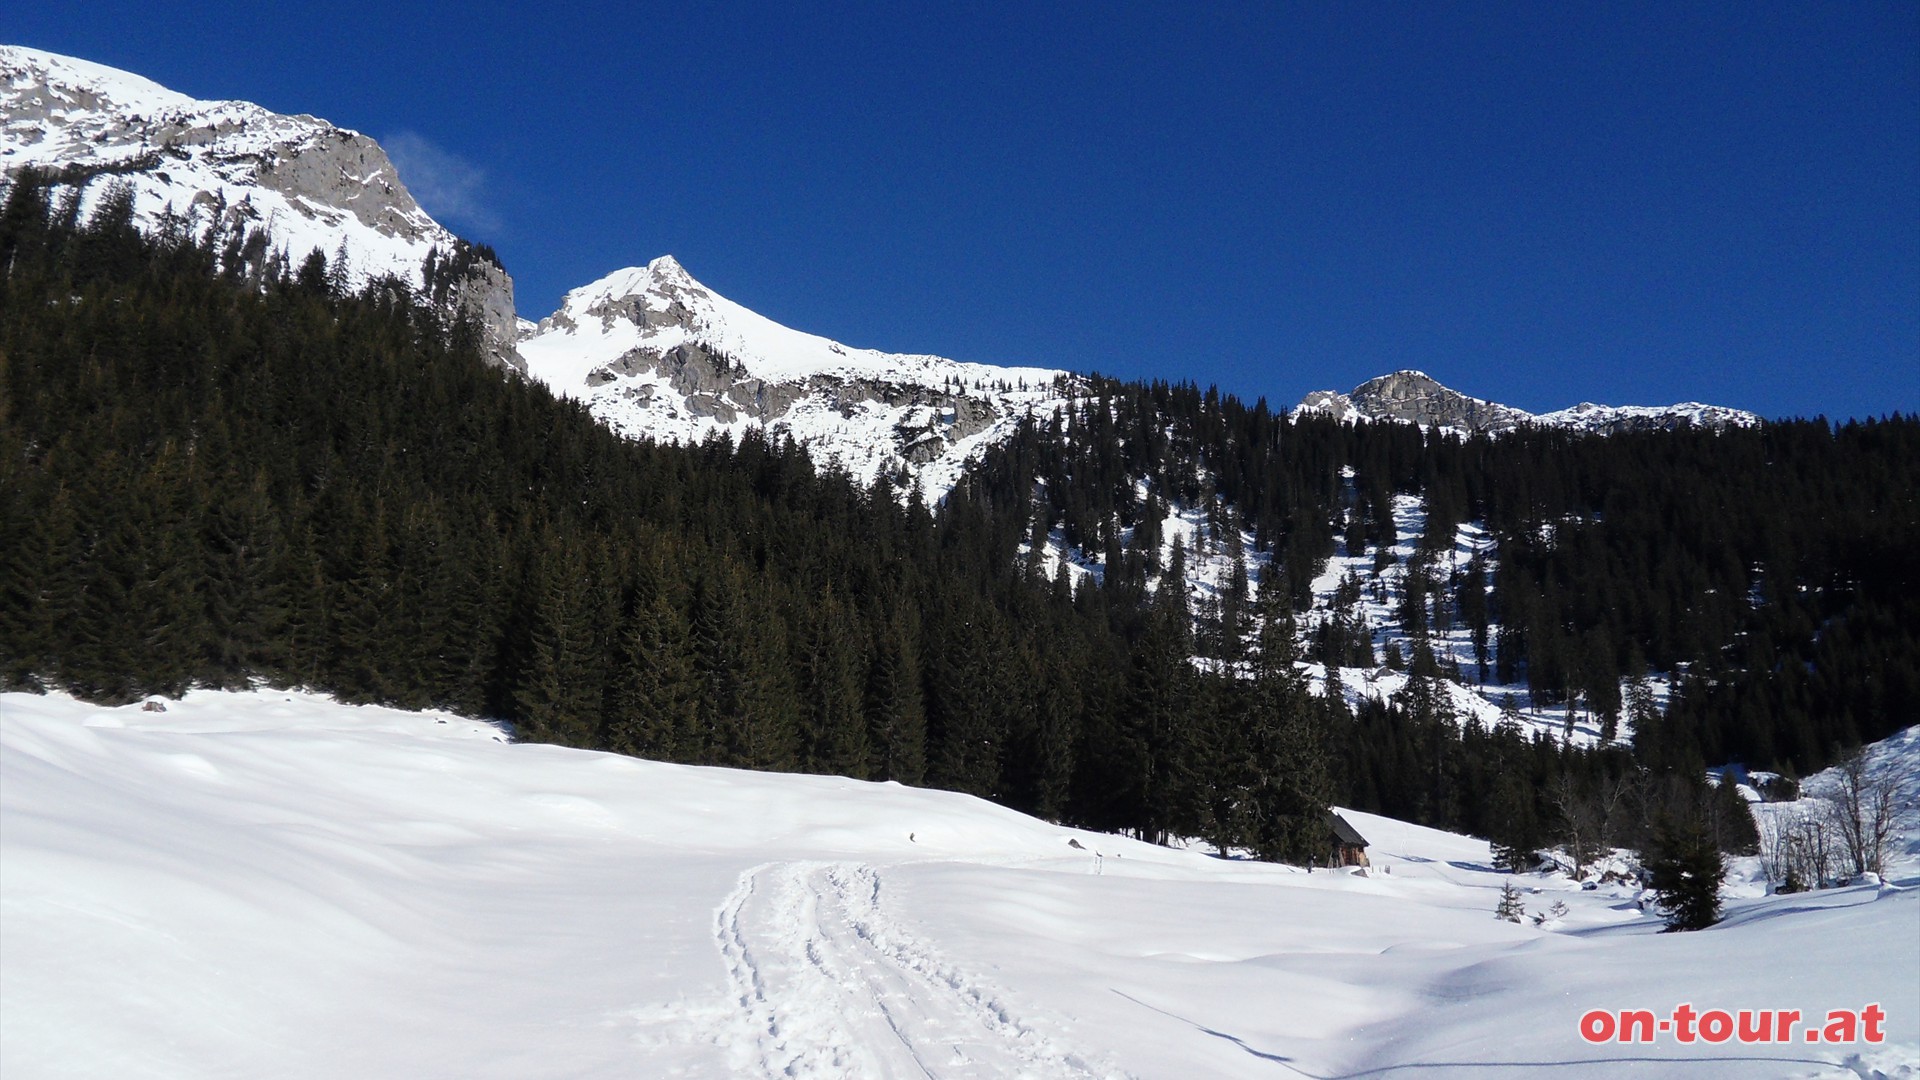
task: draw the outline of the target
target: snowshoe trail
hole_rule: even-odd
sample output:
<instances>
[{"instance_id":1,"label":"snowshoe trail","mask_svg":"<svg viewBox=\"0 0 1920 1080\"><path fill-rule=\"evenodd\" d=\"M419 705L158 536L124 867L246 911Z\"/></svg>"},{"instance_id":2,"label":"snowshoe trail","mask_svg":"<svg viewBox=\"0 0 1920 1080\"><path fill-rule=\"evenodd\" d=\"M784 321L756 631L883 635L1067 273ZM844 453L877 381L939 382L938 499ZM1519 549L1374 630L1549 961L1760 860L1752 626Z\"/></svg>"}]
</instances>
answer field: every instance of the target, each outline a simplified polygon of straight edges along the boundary
<instances>
[{"instance_id":1,"label":"snowshoe trail","mask_svg":"<svg viewBox=\"0 0 1920 1080\"><path fill-rule=\"evenodd\" d=\"M880 878L869 865L780 861L749 869L715 912L714 934L728 974L730 1017L718 1034L735 1073L777 1077L1086 1078L1122 1076L1042 1030L1044 1022L1011 1008L1003 991L948 961L904 929L883 907Z\"/></svg>"}]
</instances>

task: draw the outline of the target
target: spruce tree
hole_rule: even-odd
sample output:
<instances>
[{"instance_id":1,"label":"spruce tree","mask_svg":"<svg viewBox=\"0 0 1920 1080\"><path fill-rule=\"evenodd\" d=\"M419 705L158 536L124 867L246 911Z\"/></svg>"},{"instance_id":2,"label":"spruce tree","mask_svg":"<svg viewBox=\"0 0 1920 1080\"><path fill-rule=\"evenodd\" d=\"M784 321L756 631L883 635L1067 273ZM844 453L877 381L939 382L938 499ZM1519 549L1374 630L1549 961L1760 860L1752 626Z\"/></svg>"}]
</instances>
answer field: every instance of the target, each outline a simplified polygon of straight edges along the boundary
<instances>
[{"instance_id":1,"label":"spruce tree","mask_svg":"<svg viewBox=\"0 0 1920 1080\"><path fill-rule=\"evenodd\" d=\"M556 540L536 555L532 579L532 615L528 667L514 694L519 716L538 740L583 747L593 746L597 733L605 673L605 654L597 637L602 621L596 617L597 584L581 553L564 547Z\"/></svg>"},{"instance_id":2,"label":"spruce tree","mask_svg":"<svg viewBox=\"0 0 1920 1080\"><path fill-rule=\"evenodd\" d=\"M875 778L910 784L922 783L926 769L926 720L918 625L906 611L882 617L873 630L872 657L868 675L866 715L870 726L870 744L873 750Z\"/></svg>"},{"instance_id":3,"label":"spruce tree","mask_svg":"<svg viewBox=\"0 0 1920 1080\"><path fill-rule=\"evenodd\" d=\"M865 780L872 775L871 750L864 708L863 636L851 614L829 596L818 601L805 618L799 657L800 692L809 744L808 767L811 771L838 774Z\"/></svg>"},{"instance_id":4,"label":"spruce tree","mask_svg":"<svg viewBox=\"0 0 1920 1080\"><path fill-rule=\"evenodd\" d=\"M761 605L755 605L743 654L736 711L723 735L728 764L765 771L798 771L802 766L802 710L785 623Z\"/></svg>"},{"instance_id":5,"label":"spruce tree","mask_svg":"<svg viewBox=\"0 0 1920 1080\"><path fill-rule=\"evenodd\" d=\"M1719 892L1725 875L1725 864L1707 829L1697 820L1677 821L1669 817L1656 826L1645 864L1649 886L1655 891L1660 906L1666 912L1668 931L1687 931L1703 929L1718 922L1721 908Z\"/></svg>"},{"instance_id":6,"label":"spruce tree","mask_svg":"<svg viewBox=\"0 0 1920 1080\"><path fill-rule=\"evenodd\" d=\"M663 597L656 595L642 602L621 634L616 653L616 665L608 680L604 743L608 749L650 758L677 761L698 759L699 679L693 654L690 629L683 614Z\"/></svg>"},{"instance_id":7,"label":"spruce tree","mask_svg":"<svg viewBox=\"0 0 1920 1080\"><path fill-rule=\"evenodd\" d=\"M1503 884L1495 912L1496 918L1513 923L1521 923L1525 915L1525 909L1520 892L1510 880Z\"/></svg>"}]
</instances>

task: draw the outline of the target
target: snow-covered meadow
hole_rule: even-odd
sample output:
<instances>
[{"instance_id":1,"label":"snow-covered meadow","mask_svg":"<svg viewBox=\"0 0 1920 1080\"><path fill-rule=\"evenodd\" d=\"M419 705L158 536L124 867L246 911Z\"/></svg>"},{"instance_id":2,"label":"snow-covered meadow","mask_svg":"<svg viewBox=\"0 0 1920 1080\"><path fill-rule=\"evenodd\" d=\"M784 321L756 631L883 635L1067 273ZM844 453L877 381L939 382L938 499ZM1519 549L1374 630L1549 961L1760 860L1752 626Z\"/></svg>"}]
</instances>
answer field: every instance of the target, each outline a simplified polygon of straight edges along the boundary
<instances>
[{"instance_id":1,"label":"snow-covered meadow","mask_svg":"<svg viewBox=\"0 0 1920 1080\"><path fill-rule=\"evenodd\" d=\"M1372 843L1373 869L1363 876L1232 861L1053 826L965 796L882 784L677 766L511 741L490 725L450 715L342 706L315 695L196 692L156 713L20 694L0 695L0 1072L11 1080L45 1077L1218 1076L1914 1076L1920 1042L1920 890L1867 886L1773 898L1736 888L1725 924L1699 934L1663 935L1624 885L1587 891L1559 876L1516 878L1530 912L1567 904L1557 930L1494 919L1500 885L1482 842L1357 813L1348 817ZM1669 1010L1684 1001L1697 1008L1830 1010L1881 1003L1889 1034L1883 1045L1586 1045L1575 1026L1587 1008Z\"/></svg>"}]
</instances>

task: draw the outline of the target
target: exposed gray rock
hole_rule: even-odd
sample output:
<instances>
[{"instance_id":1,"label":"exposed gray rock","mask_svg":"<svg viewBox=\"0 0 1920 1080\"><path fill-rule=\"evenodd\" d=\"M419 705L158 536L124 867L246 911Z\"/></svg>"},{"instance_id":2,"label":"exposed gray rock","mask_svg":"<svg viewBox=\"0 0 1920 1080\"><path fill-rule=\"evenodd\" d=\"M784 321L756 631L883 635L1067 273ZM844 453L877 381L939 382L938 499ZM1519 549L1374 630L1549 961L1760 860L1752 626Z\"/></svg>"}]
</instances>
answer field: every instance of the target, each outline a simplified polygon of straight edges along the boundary
<instances>
[{"instance_id":1,"label":"exposed gray rock","mask_svg":"<svg viewBox=\"0 0 1920 1080\"><path fill-rule=\"evenodd\" d=\"M682 402L686 413L730 423L742 418L765 424L784 416L799 400L812 398L850 418L870 404L911 411L896 427L897 450L904 459L920 464L937 456L954 443L985 430L1003 417L992 402L982 397L915 384L818 374L799 380L779 382L750 377L738 365L698 344L682 343L661 351L639 346L589 373L585 384L594 389L625 379L648 375L661 379ZM650 381L641 388L629 388L622 396L641 401L651 400L660 387Z\"/></svg>"},{"instance_id":2,"label":"exposed gray rock","mask_svg":"<svg viewBox=\"0 0 1920 1080\"><path fill-rule=\"evenodd\" d=\"M479 324L489 359L497 365L523 372L526 366L516 347L519 335L518 319L514 307L513 284L505 270L491 263L477 262L468 272L457 291L455 303Z\"/></svg>"},{"instance_id":3,"label":"exposed gray rock","mask_svg":"<svg viewBox=\"0 0 1920 1080\"><path fill-rule=\"evenodd\" d=\"M899 454L907 461L916 465L925 464L941 456L949 446L949 441L937 434L923 434L915 438L903 432Z\"/></svg>"},{"instance_id":4,"label":"exposed gray rock","mask_svg":"<svg viewBox=\"0 0 1920 1080\"><path fill-rule=\"evenodd\" d=\"M1308 393L1294 412L1326 414L1342 420L1392 421L1476 433L1497 434L1524 425L1559 427L1600 434L1676 429L1697 426L1715 429L1758 424L1756 415L1740 410L1691 402L1659 407L1605 406L1588 403L1542 416L1456 392L1418 371L1405 370L1364 382L1349 395L1326 390Z\"/></svg>"},{"instance_id":5,"label":"exposed gray rock","mask_svg":"<svg viewBox=\"0 0 1920 1080\"><path fill-rule=\"evenodd\" d=\"M305 115L281 115L244 101L197 101L122 72L18 47L0 47L0 167L9 173L31 166L55 171L82 188L111 176L134 186L138 222L154 226L166 210L195 214L195 228L243 226L262 229L293 263L317 246L331 259L343 245L357 282L392 274L419 288L428 251L451 251L458 240L419 207L383 150L370 138ZM475 319L491 360L522 370L511 280L499 266L477 259L445 296L451 308Z\"/></svg>"},{"instance_id":6,"label":"exposed gray rock","mask_svg":"<svg viewBox=\"0 0 1920 1080\"><path fill-rule=\"evenodd\" d=\"M574 332L578 330L578 324L562 310L540 320L530 329L522 330L522 340L552 331Z\"/></svg>"},{"instance_id":7,"label":"exposed gray rock","mask_svg":"<svg viewBox=\"0 0 1920 1080\"><path fill-rule=\"evenodd\" d=\"M428 233L433 224L399 180L396 170L383 150L372 140L357 133L334 128L305 116L292 119L313 125L296 137L277 143L263 152L233 155L227 159L249 169L258 185L307 202L318 214L347 212L375 231L413 241L438 239Z\"/></svg>"},{"instance_id":8,"label":"exposed gray rock","mask_svg":"<svg viewBox=\"0 0 1920 1080\"><path fill-rule=\"evenodd\" d=\"M652 329L669 326L688 326L695 317L687 305L686 300L708 295L696 287L691 290L695 297L673 296L665 310L656 310L648 304L646 297L634 296L605 300L588 308L586 313L601 319L604 328L610 329L617 320L626 320L644 328ZM572 325L570 319L563 325Z\"/></svg>"},{"instance_id":9,"label":"exposed gray rock","mask_svg":"<svg viewBox=\"0 0 1920 1080\"><path fill-rule=\"evenodd\" d=\"M1495 432L1509 430L1530 418L1529 414L1517 409L1465 395L1446 387L1419 371L1404 370L1367 381L1355 389L1348 397L1354 408L1370 419L1403 421L1429 427L1444 427L1475 432Z\"/></svg>"}]
</instances>

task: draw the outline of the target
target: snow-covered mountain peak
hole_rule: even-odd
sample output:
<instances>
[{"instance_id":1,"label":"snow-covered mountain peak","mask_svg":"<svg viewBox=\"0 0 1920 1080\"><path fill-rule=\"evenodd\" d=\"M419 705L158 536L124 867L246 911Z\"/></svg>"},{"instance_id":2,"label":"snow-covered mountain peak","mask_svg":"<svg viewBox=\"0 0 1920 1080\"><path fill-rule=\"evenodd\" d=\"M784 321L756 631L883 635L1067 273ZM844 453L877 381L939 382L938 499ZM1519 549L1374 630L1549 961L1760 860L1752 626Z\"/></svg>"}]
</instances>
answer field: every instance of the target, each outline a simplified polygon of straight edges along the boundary
<instances>
[{"instance_id":1,"label":"snow-covered mountain peak","mask_svg":"<svg viewBox=\"0 0 1920 1080\"><path fill-rule=\"evenodd\" d=\"M1524 425L1554 427L1604 434L1643 430L1669 430L1686 427L1718 428L1754 426L1761 421L1757 415L1736 409L1693 402L1664 406L1609 406L1585 402L1571 408L1540 414L1459 393L1418 370L1404 369L1363 382L1348 395L1328 390L1310 392L1295 409L1293 415L1325 415L1344 422L1359 420L1400 422L1470 433L1500 433Z\"/></svg>"},{"instance_id":2,"label":"snow-covered mountain peak","mask_svg":"<svg viewBox=\"0 0 1920 1080\"><path fill-rule=\"evenodd\" d=\"M287 205L261 209L327 227L372 235L340 235L362 262L358 276L395 271L417 272L417 262L406 248L421 239L453 240L419 207L378 145L360 134L305 115L284 116L244 101L202 101L167 89L140 76L85 61L18 47L0 47L0 156L9 171L25 166L113 173L158 182L137 184L140 195L181 195L176 212L209 206L231 186L234 204L268 193L281 195ZM304 237L311 230L275 220L269 221ZM288 250L295 258L312 249Z\"/></svg>"},{"instance_id":3,"label":"snow-covered mountain peak","mask_svg":"<svg viewBox=\"0 0 1920 1080\"><path fill-rule=\"evenodd\" d=\"M17 46L0 46L0 168L9 174L35 167L83 189L90 204L111 180L131 187L137 222L154 229L166 218L184 219L196 235L262 233L282 265L296 264L316 248L332 260L344 255L350 285L389 275L423 288L428 254L436 250L444 260L461 242L418 205L384 151L370 138L308 115L282 115L245 101L197 100L137 75L87 61ZM461 260L462 278L447 291L479 320L500 363L517 364L511 281L501 268L483 259Z\"/></svg>"},{"instance_id":4,"label":"snow-covered mountain peak","mask_svg":"<svg viewBox=\"0 0 1920 1080\"><path fill-rule=\"evenodd\" d=\"M593 308L639 297L657 310L664 310L676 299L684 297L705 300L711 295L692 277L675 257L669 254L658 257L643 266L628 267L612 272L593 282L570 291L563 302L561 312L577 316Z\"/></svg>"},{"instance_id":5,"label":"snow-covered mountain peak","mask_svg":"<svg viewBox=\"0 0 1920 1080\"><path fill-rule=\"evenodd\" d=\"M650 261L644 269L651 279L662 287L684 286L698 288L697 284L676 257L669 253L660 256Z\"/></svg>"},{"instance_id":6,"label":"snow-covered mountain peak","mask_svg":"<svg viewBox=\"0 0 1920 1080\"><path fill-rule=\"evenodd\" d=\"M1017 420L1031 412L1046 413L1062 402L1074 377L1053 369L1003 367L861 348L782 325L700 284L671 254L612 273L568 293L559 308L519 342L530 372L560 393L586 401L595 415L625 435L691 443L721 431L736 437L752 426L795 438L823 464L837 465L867 483L878 477L916 478L928 498L939 498L956 482L967 460L1011 432Z\"/></svg>"},{"instance_id":7,"label":"snow-covered mountain peak","mask_svg":"<svg viewBox=\"0 0 1920 1080\"><path fill-rule=\"evenodd\" d=\"M783 380L831 374L853 377L903 378L918 381L931 376L943 382L964 375L975 380L1004 378L1051 381L1060 372L964 364L924 354L897 354L848 346L832 339L787 327L727 298L699 282L672 255L664 255L644 265L621 269L568 293L558 311L542 321L535 337L560 332L579 343L627 341L663 350L694 340L756 378Z\"/></svg>"},{"instance_id":8,"label":"snow-covered mountain peak","mask_svg":"<svg viewBox=\"0 0 1920 1080\"><path fill-rule=\"evenodd\" d=\"M1698 427L1717 429L1729 427L1754 427L1761 422L1757 414L1733 408L1690 401L1666 406L1609 406L1585 402L1572 407L1536 416L1535 422L1603 433L1657 428Z\"/></svg>"}]
</instances>

